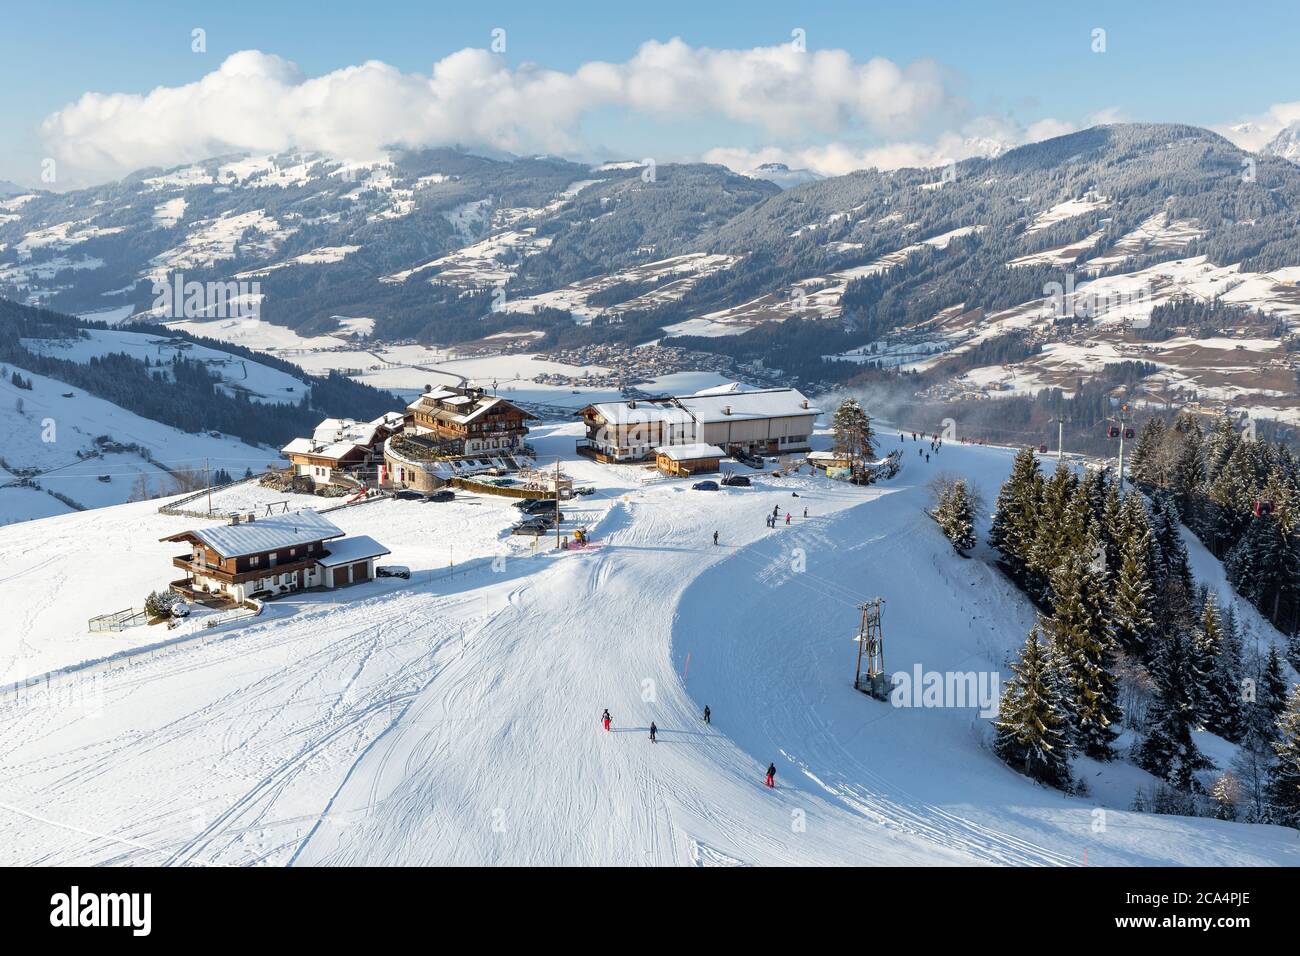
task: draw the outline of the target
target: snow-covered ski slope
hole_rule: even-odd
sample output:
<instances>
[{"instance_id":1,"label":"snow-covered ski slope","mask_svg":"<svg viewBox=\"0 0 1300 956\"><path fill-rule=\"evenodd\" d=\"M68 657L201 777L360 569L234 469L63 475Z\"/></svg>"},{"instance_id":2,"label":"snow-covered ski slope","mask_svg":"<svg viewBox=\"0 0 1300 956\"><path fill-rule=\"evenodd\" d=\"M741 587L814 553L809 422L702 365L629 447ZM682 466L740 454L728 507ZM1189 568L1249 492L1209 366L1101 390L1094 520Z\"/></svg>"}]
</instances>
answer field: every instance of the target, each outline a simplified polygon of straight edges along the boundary
<instances>
[{"instance_id":1,"label":"snow-covered ski slope","mask_svg":"<svg viewBox=\"0 0 1300 956\"><path fill-rule=\"evenodd\" d=\"M1006 450L949 445L927 466L908 437L903 473L885 486L865 490L806 476L755 476L755 487L695 493L685 481L641 483L635 470L566 460L566 468L602 493L573 506L597 545L579 552L536 551L505 537L498 502L459 500L439 519L441 505L386 501L334 513L348 532L372 534L415 572L410 583L379 581L328 597L306 596L218 639L103 673L40 704L0 708L0 864L619 864L623 865L1004 864L1300 864L1300 845L1290 829L1129 812L1133 784L1151 780L1127 763L1077 765L1093 795L1078 799L1036 786L998 763L987 748L988 723L969 708L904 709L871 700L851 688L859 601L883 596L887 670L1002 671L1031 623L1031 610L980 554L961 560L923 512L929 481L941 470L967 475L991 498L1011 462ZM575 426L537 429L540 452L570 449ZM96 512L137 526L163 519L127 506ZM53 558L68 601L77 601L72 558ZM448 578L442 551L465 541L460 573ZM140 584L167 580L166 566L139 570ZM24 635L5 633L3 653L20 654ZM777 790L761 786L768 762L777 766ZM34 595L43 597L39 567L26 577ZM771 531L763 520L778 504L783 522ZM604 707L613 713L613 733L598 724Z\"/></svg>"}]
</instances>

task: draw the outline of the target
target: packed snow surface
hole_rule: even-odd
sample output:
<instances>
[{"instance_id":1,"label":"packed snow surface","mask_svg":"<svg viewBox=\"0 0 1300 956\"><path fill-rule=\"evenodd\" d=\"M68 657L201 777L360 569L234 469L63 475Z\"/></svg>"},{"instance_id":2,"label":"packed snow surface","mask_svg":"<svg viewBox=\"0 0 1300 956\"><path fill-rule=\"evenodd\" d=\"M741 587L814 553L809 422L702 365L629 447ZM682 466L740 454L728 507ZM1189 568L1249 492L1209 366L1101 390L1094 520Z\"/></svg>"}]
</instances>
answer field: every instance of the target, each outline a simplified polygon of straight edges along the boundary
<instances>
[{"instance_id":1,"label":"packed snow surface","mask_svg":"<svg viewBox=\"0 0 1300 956\"><path fill-rule=\"evenodd\" d=\"M504 499L464 495L447 504L382 500L329 514L349 534L369 534L413 575L275 602L252 622L142 658L133 668L100 669L41 698L4 697L0 709L0 864L610 864L629 865L880 864L1300 864L1300 847L1290 829L1129 812L1133 786L1151 781L1129 763L1075 765L1093 791L1085 800L1040 787L1002 765L988 750L989 722L973 708L895 708L852 689L860 601L883 596L886 670L1001 671L1032 623L1032 610L980 551L960 559L924 512L930 480L942 470L965 475L991 499L1012 458L1006 449L947 446L926 465L908 442L886 432L882 451L903 447L905 470L890 483L865 490L813 476L750 472L754 487L705 492L632 466L606 467L572 457L576 425L538 427L534 443L598 493L566 504L562 534L586 525L593 546L575 551L507 534L512 510ZM126 604L174 576L161 537L190 523L135 504L0 530L0 598L20 616L0 639L0 657L13 675L31 671L31 662L89 656L92 640L131 641L78 633L76 619ZM776 790L761 785L769 761L777 766ZM775 505L784 517L773 530L764 521ZM598 724L604 707L614 716L611 733Z\"/></svg>"}]
</instances>

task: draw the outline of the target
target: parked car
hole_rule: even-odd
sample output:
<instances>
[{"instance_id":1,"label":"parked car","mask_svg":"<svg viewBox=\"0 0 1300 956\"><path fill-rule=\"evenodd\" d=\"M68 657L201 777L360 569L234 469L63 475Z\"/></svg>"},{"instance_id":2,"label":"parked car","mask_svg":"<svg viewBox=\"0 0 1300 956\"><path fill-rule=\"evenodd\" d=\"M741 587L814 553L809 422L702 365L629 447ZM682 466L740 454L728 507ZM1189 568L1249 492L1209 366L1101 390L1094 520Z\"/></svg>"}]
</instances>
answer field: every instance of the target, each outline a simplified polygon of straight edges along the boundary
<instances>
[{"instance_id":1,"label":"parked car","mask_svg":"<svg viewBox=\"0 0 1300 956\"><path fill-rule=\"evenodd\" d=\"M744 475L733 474L729 474L722 479L721 484L726 486L741 487L751 487L751 482L750 478Z\"/></svg>"},{"instance_id":2,"label":"parked car","mask_svg":"<svg viewBox=\"0 0 1300 956\"><path fill-rule=\"evenodd\" d=\"M515 525L512 530L512 534L540 536L549 532L553 528L553 523L542 520L534 519L530 519L521 522Z\"/></svg>"},{"instance_id":3,"label":"parked car","mask_svg":"<svg viewBox=\"0 0 1300 956\"><path fill-rule=\"evenodd\" d=\"M412 489L403 489L394 493L394 498L402 500L422 501L425 497L423 493Z\"/></svg>"},{"instance_id":4,"label":"parked car","mask_svg":"<svg viewBox=\"0 0 1300 956\"><path fill-rule=\"evenodd\" d=\"M425 496L425 501L441 503L451 501L455 499L455 495L452 490L443 488L433 492Z\"/></svg>"},{"instance_id":5,"label":"parked car","mask_svg":"<svg viewBox=\"0 0 1300 956\"><path fill-rule=\"evenodd\" d=\"M556 507L555 500L534 500L531 504L521 510L526 514L531 515L554 515Z\"/></svg>"},{"instance_id":6,"label":"parked car","mask_svg":"<svg viewBox=\"0 0 1300 956\"><path fill-rule=\"evenodd\" d=\"M173 618L183 618L188 616L191 611L190 605L186 601L182 600L172 604L170 608L170 613Z\"/></svg>"},{"instance_id":7,"label":"parked car","mask_svg":"<svg viewBox=\"0 0 1300 956\"><path fill-rule=\"evenodd\" d=\"M523 510L545 501L545 499L535 498L524 498L514 502L514 507Z\"/></svg>"},{"instance_id":8,"label":"parked car","mask_svg":"<svg viewBox=\"0 0 1300 956\"><path fill-rule=\"evenodd\" d=\"M411 572L408 566L387 565L385 566L377 566L375 570L376 577L393 577L409 580Z\"/></svg>"},{"instance_id":9,"label":"parked car","mask_svg":"<svg viewBox=\"0 0 1300 956\"><path fill-rule=\"evenodd\" d=\"M573 494L583 496L590 495L595 493L595 488L591 486L582 486L573 488Z\"/></svg>"},{"instance_id":10,"label":"parked car","mask_svg":"<svg viewBox=\"0 0 1300 956\"><path fill-rule=\"evenodd\" d=\"M737 461L750 467L760 469L764 467L764 462L762 458L741 450L737 450L732 453L732 457Z\"/></svg>"},{"instance_id":11,"label":"parked car","mask_svg":"<svg viewBox=\"0 0 1300 956\"><path fill-rule=\"evenodd\" d=\"M719 490L719 485L716 481L710 480L706 480L697 482L692 485L692 490L709 491L714 491Z\"/></svg>"}]
</instances>

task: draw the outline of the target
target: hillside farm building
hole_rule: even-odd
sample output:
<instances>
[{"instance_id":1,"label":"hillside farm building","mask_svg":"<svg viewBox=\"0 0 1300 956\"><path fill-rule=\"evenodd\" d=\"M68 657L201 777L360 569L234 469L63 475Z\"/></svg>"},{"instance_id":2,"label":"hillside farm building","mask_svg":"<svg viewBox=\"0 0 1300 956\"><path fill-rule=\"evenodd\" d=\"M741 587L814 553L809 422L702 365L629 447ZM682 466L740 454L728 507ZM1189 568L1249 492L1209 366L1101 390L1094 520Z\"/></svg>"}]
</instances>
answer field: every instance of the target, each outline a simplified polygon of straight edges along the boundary
<instances>
[{"instance_id":1,"label":"hillside farm building","mask_svg":"<svg viewBox=\"0 0 1300 956\"><path fill-rule=\"evenodd\" d=\"M586 406L579 413L587 427L587 436L577 444L579 453L607 462L633 462L659 458L657 450L674 445L700 444L716 446L728 454L737 451L755 454L780 454L807 451L816 418L822 412L794 388L743 390L734 385L681 397L599 403Z\"/></svg>"},{"instance_id":2,"label":"hillside farm building","mask_svg":"<svg viewBox=\"0 0 1300 956\"><path fill-rule=\"evenodd\" d=\"M488 395L480 388L445 388L428 390L406 407L410 423L407 430L437 442L445 455L465 456L524 453L524 439L528 431L528 422L538 417L502 398Z\"/></svg>"},{"instance_id":3,"label":"hillside farm building","mask_svg":"<svg viewBox=\"0 0 1300 956\"><path fill-rule=\"evenodd\" d=\"M352 485L369 476L377 462L381 460L384 441L403 427L403 415L391 413L369 422L359 422L348 419L327 419L317 427L310 438L295 438L280 450L292 464L295 476L309 478L317 486L342 483Z\"/></svg>"},{"instance_id":4,"label":"hillside farm building","mask_svg":"<svg viewBox=\"0 0 1300 956\"><path fill-rule=\"evenodd\" d=\"M310 588L334 588L373 579L375 560L391 552L368 536L344 537L344 532L327 519L310 509L263 519L235 516L230 524L181 532L159 540L189 543L191 551L173 558L173 565L187 572L185 578L171 583L172 590L199 600L216 595L236 602Z\"/></svg>"}]
</instances>

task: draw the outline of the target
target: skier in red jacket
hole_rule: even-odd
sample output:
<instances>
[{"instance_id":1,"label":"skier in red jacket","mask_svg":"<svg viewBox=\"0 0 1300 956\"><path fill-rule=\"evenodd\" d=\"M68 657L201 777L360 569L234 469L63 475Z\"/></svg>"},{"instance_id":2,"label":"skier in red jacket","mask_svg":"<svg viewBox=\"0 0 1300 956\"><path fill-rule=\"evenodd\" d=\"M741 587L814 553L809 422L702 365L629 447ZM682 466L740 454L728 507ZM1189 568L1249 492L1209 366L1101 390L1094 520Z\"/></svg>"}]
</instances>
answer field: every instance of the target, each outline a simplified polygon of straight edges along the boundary
<instances>
[{"instance_id":1,"label":"skier in red jacket","mask_svg":"<svg viewBox=\"0 0 1300 956\"><path fill-rule=\"evenodd\" d=\"M767 771L765 784L769 788L774 788L774 781L776 770L774 763L770 763Z\"/></svg>"}]
</instances>

